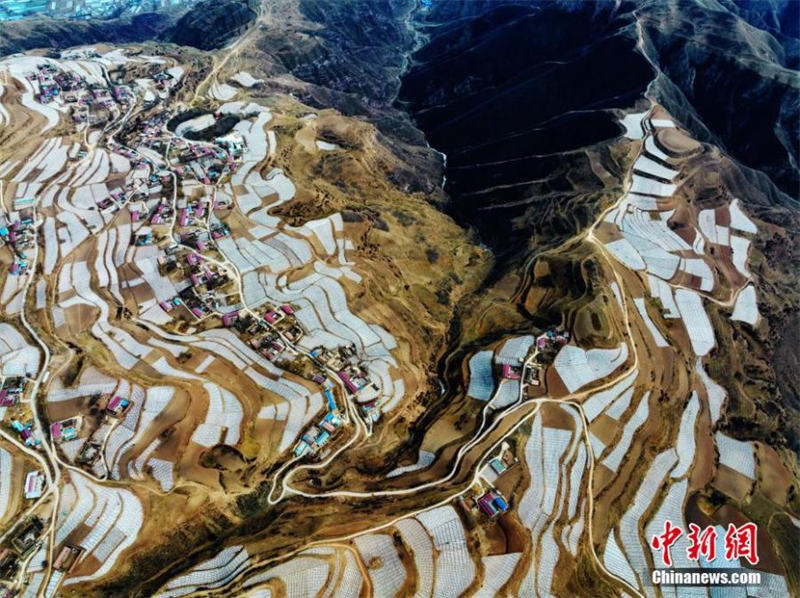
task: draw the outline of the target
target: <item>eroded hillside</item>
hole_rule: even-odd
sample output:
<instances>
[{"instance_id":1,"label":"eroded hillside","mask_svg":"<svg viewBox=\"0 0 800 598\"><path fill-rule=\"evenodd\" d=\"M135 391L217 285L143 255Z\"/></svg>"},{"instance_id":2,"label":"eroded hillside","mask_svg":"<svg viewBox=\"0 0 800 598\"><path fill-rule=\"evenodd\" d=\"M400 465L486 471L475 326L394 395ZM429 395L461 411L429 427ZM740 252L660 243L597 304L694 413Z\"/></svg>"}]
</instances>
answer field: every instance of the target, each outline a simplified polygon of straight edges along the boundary
<instances>
[{"instance_id":1,"label":"eroded hillside","mask_svg":"<svg viewBox=\"0 0 800 598\"><path fill-rule=\"evenodd\" d=\"M260 5L254 22L223 50L208 52L169 45L97 46L6 57L0 61L1 349L0 478L3 584L32 596L667 596L672 590L651 585L648 571L661 565L662 553L653 542L666 522L714 530L721 555L729 527L757 523L760 560L730 559L762 581L746 584L750 596L790 596L798 590L797 372L792 343L798 335L798 211L767 175L740 165L722 146L693 131L703 112L666 108L664 80L648 85L658 68L626 6L562 14L558 5L509 6L469 23L484 3L460 7L459 22L426 47L405 3L369 10L365 31L384 36L372 55L352 64L341 57L367 44L345 9L326 13L324 1ZM462 44L483 48L525 45L528 20L543 32L554 26L599 50L594 56L537 39L530 51L537 59L523 85L513 77L524 53L497 69L466 69ZM542 96L525 116L483 101L484 87L505 88L510 99L541 89L536 83L581 91L561 102ZM419 45L401 100L414 104L419 126L448 147L446 166L394 101L413 40ZM687 558L685 535L673 547L674 566L699 571L713 569L713 560ZM604 87L608 60L622 56L632 77ZM444 165L451 199L438 186ZM453 51L448 70L436 61Z\"/></svg>"}]
</instances>

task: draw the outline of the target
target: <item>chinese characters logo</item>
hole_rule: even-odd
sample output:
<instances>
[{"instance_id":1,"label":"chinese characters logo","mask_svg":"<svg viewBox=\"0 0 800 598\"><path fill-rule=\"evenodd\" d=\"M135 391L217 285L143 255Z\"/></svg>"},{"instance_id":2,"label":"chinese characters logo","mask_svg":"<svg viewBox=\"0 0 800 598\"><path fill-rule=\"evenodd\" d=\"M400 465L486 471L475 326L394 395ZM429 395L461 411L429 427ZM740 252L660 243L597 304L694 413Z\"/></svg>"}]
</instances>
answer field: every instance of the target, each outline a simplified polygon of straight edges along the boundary
<instances>
[{"instance_id":1,"label":"chinese characters logo","mask_svg":"<svg viewBox=\"0 0 800 598\"><path fill-rule=\"evenodd\" d=\"M747 523L737 527L733 524L729 524L724 536L724 559L730 561L735 561L742 558L747 560L752 565L756 565L759 561L757 553L757 526L753 523ZM686 536L689 542L686 552L687 559L691 561L698 561L701 556L708 562L713 562L717 557L717 543L718 535L716 530L712 525L703 529L693 523L689 523L689 532ZM679 527L675 526L670 520L665 520L663 532L652 537L650 544L654 550L660 550L663 564L668 567L672 566L671 548L680 537L684 535L684 531Z\"/></svg>"}]
</instances>

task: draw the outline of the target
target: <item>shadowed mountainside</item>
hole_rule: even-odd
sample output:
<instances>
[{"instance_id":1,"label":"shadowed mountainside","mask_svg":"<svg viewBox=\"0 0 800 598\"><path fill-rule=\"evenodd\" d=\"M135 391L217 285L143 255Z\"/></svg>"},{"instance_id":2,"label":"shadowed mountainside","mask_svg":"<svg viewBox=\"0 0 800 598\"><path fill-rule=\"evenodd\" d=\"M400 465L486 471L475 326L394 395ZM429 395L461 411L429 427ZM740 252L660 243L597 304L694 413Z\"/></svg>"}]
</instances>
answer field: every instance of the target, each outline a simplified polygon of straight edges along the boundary
<instances>
[{"instance_id":1,"label":"shadowed mountainside","mask_svg":"<svg viewBox=\"0 0 800 598\"><path fill-rule=\"evenodd\" d=\"M800 65L800 3L795 0L720 0L720 4L739 16L753 26L768 32L782 45L786 54L786 61L782 65L796 70Z\"/></svg>"},{"instance_id":2,"label":"shadowed mountainside","mask_svg":"<svg viewBox=\"0 0 800 598\"><path fill-rule=\"evenodd\" d=\"M426 134L431 145L447 155L447 191L452 196L451 212L460 222L477 227L485 241L501 256L514 256L527 246L532 233L553 239L576 233L586 224L604 186L593 171L585 148L620 135L613 109L628 107L643 95L654 73L644 58L635 51L635 40L626 32L631 19L629 7L616 8L614 4L583 3L566 10L554 3L497 4L465 3L442 3L418 20L420 29L430 41L413 56L413 66L404 78L399 99Z\"/></svg>"},{"instance_id":3,"label":"shadowed mountainside","mask_svg":"<svg viewBox=\"0 0 800 598\"><path fill-rule=\"evenodd\" d=\"M799 299L795 253L798 203L799 75L792 69L797 43L790 21L792 8L783 3L702 5L694 0L642 3L498 2L444 2L416 15L414 22L428 42L415 52L398 97L433 146L447 155L445 190L450 194L449 213L464 226L474 227L499 258L489 284L517 271L520 263L580 232L621 189L621 159L610 142L621 135L618 108L634 108L644 95L666 107L696 137L733 158L715 163L719 180L698 191L694 201L704 202L716 197L738 197L775 231L787 231L787 238L765 236L756 245L761 259L758 272L761 312L782 341L768 333L755 338L735 337L728 343L736 349L719 356L720 377L736 375L760 388L737 391L730 404L730 431L736 435L799 449L794 426L774 426L768 421L797 422L798 373L784 345L796 337ZM757 421L748 415L755 404L768 418ZM727 387L737 388L739 383L730 378Z\"/></svg>"},{"instance_id":4,"label":"shadowed mountainside","mask_svg":"<svg viewBox=\"0 0 800 598\"><path fill-rule=\"evenodd\" d=\"M664 2L629 3L511 2L445 2L417 15L414 23L429 41L414 54L411 68L404 78L400 98L432 145L447 155L447 190L452 197L451 213L464 224L476 226L487 243L499 254L514 256L532 235L573 234L586 221L575 214L592 213L592 202L601 187L585 166L587 148L619 135L613 109L629 106L646 91L689 127L697 138L718 145L746 166L765 173L780 190L774 199L790 204L798 189L798 152L800 100L798 74L790 68L796 63L798 42L791 17L794 8L783 2L707 6L691 0ZM758 29L746 21L761 24L768 30Z\"/></svg>"},{"instance_id":5,"label":"shadowed mountainside","mask_svg":"<svg viewBox=\"0 0 800 598\"><path fill-rule=\"evenodd\" d=\"M0 56L37 48L60 50L74 46L105 42L122 44L155 41L169 42L209 50L221 47L255 20L256 12L246 0L206 0L190 7L125 16L117 18L84 20L41 18L29 18L0 24Z\"/></svg>"},{"instance_id":6,"label":"shadowed mountainside","mask_svg":"<svg viewBox=\"0 0 800 598\"><path fill-rule=\"evenodd\" d=\"M693 131L697 138L713 143L726 150L744 165L765 172L787 196L797 197L800 181L798 142L800 138L800 78L796 70L798 39L781 35L784 43L779 43L769 32L755 28L734 14L725 10L712 10L691 0L674 0L668 3L651 3L637 13L643 36L645 52L666 77L659 77L652 93Z\"/></svg>"},{"instance_id":7,"label":"shadowed mountainside","mask_svg":"<svg viewBox=\"0 0 800 598\"><path fill-rule=\"evenodd\" d=\"M244 0L227 0L221 2L217 0L204 0L194 6L176 21L174 26L163 32L159 36L159 40L193 47L204 50L209 50L222 47L229 41L242 32L256 17L256 9L257 3Z\"/></svg>"},{"instance_id":8,"label":"shadowed mountainside","mask_svg":"<svg viewBox=\"0 0 800 598\"><path fill-rule=\"evenodd\" d=\"M0 24L0 55L6 55L38 48L65 49L73 46L104 42L129 43L148 41L156 38L173 23L175 17L167 13L148 13L115 19L78 21L46 18L30 18Z\"/></svg>"},{"instance_id":9,"label":"shadowed mountainside","mask_svg":"<svg viewBox=\"0 0 800 598\"><path fill-rule=\"evenodd\" d=\"M414 48L415 38L405 23L414 4L413 0L391 0L383 2L364 0L300 0L295 4L280 7L280 15L263 31L257 43L264 56L262 67L267 76L289 74L296 84L282 82L304 102L315 107L333 107L345 114L364 116L392 137L414 145L425 145L425 139L404 112L391 106L400 85L400 78L406 66L406 56Z\"/></svg>"}]
</instances>

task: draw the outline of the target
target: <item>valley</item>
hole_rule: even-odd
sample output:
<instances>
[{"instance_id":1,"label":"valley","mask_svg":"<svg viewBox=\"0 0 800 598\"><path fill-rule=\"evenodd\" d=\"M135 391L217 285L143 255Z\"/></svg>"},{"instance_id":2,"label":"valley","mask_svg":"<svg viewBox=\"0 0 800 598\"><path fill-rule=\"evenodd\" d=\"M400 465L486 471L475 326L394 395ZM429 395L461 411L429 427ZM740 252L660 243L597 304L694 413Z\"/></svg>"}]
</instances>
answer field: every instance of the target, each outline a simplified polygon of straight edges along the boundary
<instances>
[{"instance_id":1,"label":"valley","mask_svg":"<svg viewBox=\"0 0 800 598\"><path fill-rule=\"evenodd\" d=\"M0 572L5 596L292 596L684 596L683 588L650 581L665 556L657 540L668 521L685 531L672 546L673 567L702 574L728 565L745 571L747 596L792 596L798 591L797 374L787 347L796 335L799 214L790 187L798 169L776 167L787 145L756 153L710 119L701 99L678 97L652 24L659 7L606 4L568 9L558 3L392 3L363 9L361 30L346 9L317 0L262 2L228 43L143 40L119 47L102 43L0 57ZM727 554L732 533L743 534L757 525L758 559ZM691 527L709 530L719 560L687 552ZM775 89L796 84L796 70L776 65ZM668 6L684 15L699 9L682 0ZM792 136L791 109L784 108L781 131ZM759 112L746 127L768 128Z\"/></svg>"}]
</instances>

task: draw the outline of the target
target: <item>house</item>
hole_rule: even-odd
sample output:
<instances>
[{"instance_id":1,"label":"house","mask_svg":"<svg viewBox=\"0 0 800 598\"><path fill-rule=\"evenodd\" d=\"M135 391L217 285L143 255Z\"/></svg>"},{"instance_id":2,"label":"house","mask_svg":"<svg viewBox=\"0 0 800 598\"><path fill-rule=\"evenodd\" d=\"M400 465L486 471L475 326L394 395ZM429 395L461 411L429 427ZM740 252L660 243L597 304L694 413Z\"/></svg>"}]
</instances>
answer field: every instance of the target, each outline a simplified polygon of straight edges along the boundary
<instances>
[{"instance_id":1,"label":"house","mask_svg":"<svg viewBox=\"0 0 800 598\"><path fill-rule=\"evenodd\" d=\"M495 490L488 491L478 499L478 505L482 512L491 518L492 518L501 513L505 513L509 509L507 502L499 492Z\"/></svg>"},{"instance_id":2,"label":"house","mask_svg":"<svg viewBox=\"0 0 800 598\"><path fill-rule=\"evenodd\" d=\"M360 389L352 380L348 374L344 371L341 371L336 374L341 380L344 384L348 391L352 394L356 394Z\"/></svg>"},{"instance_id":3,"label":"house","mask_svg":"<svg viewBox=\"0 0 800 598\"><path fill-rule=\"evenodd\" d=\"M129 400L118 395L115 395L109 402L105 410L113 417L118 418L122 416L130 407L132 403Z\"/></svg>"},{"instance_id":4,"label":"house","mask_svg":"<svg viewBox=\"0 0 800 598\"><path fill-rule=\"evenodd\" d=\"M223 315L222 318L222 322L225 327L230 327L234 322L238 318L239 312L238 310L234 310Z\"/></svg>"},{"instance_id":5,"label":"house","mask_svg":"<svg viewBox=\"0 0 800 598\"><path fill-rule=\"evenodd\" d=\"M74 566L83 550L81 546L66 545L61 550L55 560L53 566L55 570L67 572Z\"/></svg>"},{"instance_id":6,"label":"house","mask_svg":"<svg viewBox=\"0 0 800 598\"><path fill-rule=\"evenodd\" d=\"M496 457L491 460L489 464L492 469L498 475L504 472L507 468L507 467L501 458Z\"/></svg>"},{"instance_id":7,"label":"house","mask_svg":"<svg viewBox=\"0 0 800 598\"><path fill-rule=\"evenodd\" d=\"M24 489L24 495L26 499L35 499L42 496L44 488L44 476L37 471L32 471L27 474Z\"/></svg>"},{"instance_id":8,"label":"house","mask_svg":"<svg viewBox=\"0 0 800 598\"><path fill-rule=\"evenodd\" d=\"M324 390L325 398L326 396L329 411L332 412L336 410L336 405L333 393L330 387L326 387Z\"/></svg>"},{"instance_id":9,"label":"house","mask_svg":"<svg viewBox=\"0 0 800 598\"><path fill-rule=\"evenodd\" d=\"M270 324L274 324L278 322L284 318L284 314L280 313L275 310L270 310L265 314L265 318Z\"/></svg>"},{"instance_id":10,"label":"house","mask_svg":"<svg viewBox=\"0 0 800 598\"><path fill-rule=\"evenodd\" d=\"M20 437L24 442L26 446L37 446L40 444L40 440L34 434L32 428L31 423L23 423L16 419L12 419L10 423L12 428L19 433Z\"/></svg>"},{"instance_id":11,"label":"house","mask_svg":"<svg viewBox=\"0 0 800 598\"><path fill-rule=\"evenodd\" d=\"M350 365L338 372L337 375L343 383L350 394L355 395L359 393L363 389L370 384L370 379L366 376L362 370L354 366ZM370 400L370 399L362 397L362 401ZM369 396L373 393L365 393Z\"/></svg>"},{"instance_id":12,"label":"house","mask_svg":"<svg viewBox=\"0 0 800 598\"><path fill-rule=\"evenodd\" d=\"M134 246L144 246L149 245L153 243L153 238L152 233L146 232L148 233L143 233L136 236L134 242Z\"/></svg>"},{"instance_id":13,"label":"house","mask_svg":"<svg viewBox=\"0 0 800 598\"><path fill-rule=\"evenodd\" d=\"M195 253L191 253L186 256L186 261L189 266L196 266L200 264L202 260L201 260L200 256Z\"/></svg>"},{"instance_id":14,"label":"house","mask_svg":"<svg viewBox=\"0 0 800 598\"><path fill-rule=\"evenodd\" d=\"M330 432L326 430L321 430L315 439L315 442L318 447L322 447L330 438Z\"/></svg>"},{"instance_id":15,"label":"house","mask_svg":"<svg viewBox=\"0 0 800 598\"><path fill-rule=\"evenodd\" d=\"M525 370L525 383L534 386L540 386L541 367L536 364L530 364Z\"/></svg>"},{"instance_id":16,"label":"house","mask_svg":"<svg viewBox=\"0 0 800 598\"><path fill-rule=\"evenodd\" d=\"M283 333L291 342L296 342L304 335L304 331L299 325L295 324Z\"/></svg>"},{"instance_id":17,"label":"house","mask_svg":"<svg viewBox=\"0 0 800 598\"><path fill-rule=\"evenodd\" d=\"M24 392L26 384L25 378L19 377L8 377L4 382L0 388L0 407L7 407L16 404L22 396Z\"/></svg>"},{"instance_id":18,"label":"house","mask_svg":"<svg viewBox=\"0 0 800 598\"><path fill-rule=\"evenodd\" d=\"M37 542L43 530L43 522L35 516L28 520L25 524L13 538L11 542L14 549L20 557L25 557L30 554L37 545Z\"/></svg>"},{"instance_id":19,"label":"house","mask_svg":"<svg viewBox=\"0 0 800 598\"><path fill-rule=\"evenodd\" d=\"M494 506L491 498L489 496L489 492L487 494L478 499L478 505L482 512L491 518L495 517L498 513L497 509Z\"/></svg>"},{"instance_id":20,"label":"house","mask_svg":"<svg viewBox=\"0 0 800 598\"><path fill-rule=\"evenodd\" d=\"M331 412L329 412L323 419L321 426L323 428L327 431L331 433L335 431L341 423L341 421L338 416Z\"/></svg>"},{"instance_id":21,"label":"house","mask_svg":"<svg viewBox=\"0 0 800 598\"><path fill-rule=\"evenodd\" d=\"M52 423L50 427L51 435L54 441L63 442L73 440L78 437L78 430L80 426L80 418L72 418Z\"/></svg>"},{"instance_id":22,"label":"house","mask_svg":"<svg viewBox=\"0 0 800 598\"><path fill-rule=\"evenodd\" d=\"M515 380L519 380L521 377L520 370L507 363L502 364L502 377L506 379Z\"/></svg>"},{"instance_id":23,"label":"house","mask_svg":"<svg viewBox=\"0 0 800 598\"><path fill-rule=\"evenodd\" d=\"M309 448L309 444L305 440L301 440L295 448L294 451L295 456L300 457L307 452Z\"/></svg>"},{"instance_id":24,"label":"house","mask_svg":"<svg viewBox=\"0 0 800 598\"><path fill-rule=\"evenodd\" d=\"M15 561L15 557L10 548L3 548L0 552L0 571L6 572L10 566L14 565ZM0 598L4 597L0 593ZM10 597L14 595L9 594Z\"/></svg>"}]
</instances>

